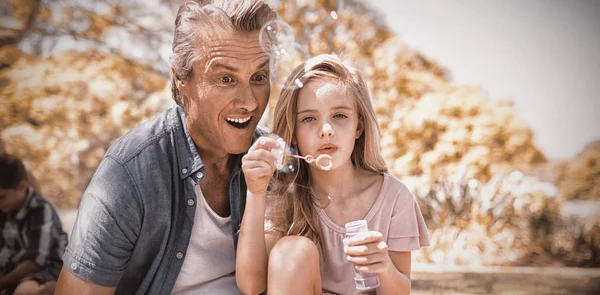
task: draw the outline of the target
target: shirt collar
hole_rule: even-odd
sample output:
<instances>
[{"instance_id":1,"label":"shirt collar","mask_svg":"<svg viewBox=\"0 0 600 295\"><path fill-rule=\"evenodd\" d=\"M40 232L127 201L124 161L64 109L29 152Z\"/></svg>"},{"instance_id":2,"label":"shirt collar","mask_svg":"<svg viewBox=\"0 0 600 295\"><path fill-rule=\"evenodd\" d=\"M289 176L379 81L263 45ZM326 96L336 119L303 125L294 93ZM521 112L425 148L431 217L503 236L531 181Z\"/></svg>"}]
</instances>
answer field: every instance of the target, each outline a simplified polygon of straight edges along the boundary
<instances>
[{"instance_id":1,"label":"shirt collar","mask_svg":"<svg viewBox=\"0 0 600 295\"><path fill-rule=\"evenodd\" d=\"M186 123L185 114L181 106L175 106L176 114L175 120L179 120L179 124L175 124L183 127L179 130L175 130L175 138L177 142L177 155L179 166L179 173L181 180L195 173L199 170L205 170L204 165L197 151L196 147L187 127ZM235 175L241 171L241 158L245 153L237 155L234 155L232 159L233 163L230 175ZM259 124L253 135L252 143L259 137L268 133L270 131L265 127Z\"/></svg>"},{"instance_id":2,"label":"shirt collar","mask_svg":"<svg viewBox=\"0 0 600 295\"><path fill-rule=\"evenodd\" d=\"M179 125L183 127L179 130L175 130L175 139L177 143L176 147L179 166L179 174L181 179L185 178L201 169L204 170L204 165L197 151L196 147L188 130L186 124L185 114L183 110L180 106L176 106L176 120L179 120Z\"/></svg>"}]
</instances>

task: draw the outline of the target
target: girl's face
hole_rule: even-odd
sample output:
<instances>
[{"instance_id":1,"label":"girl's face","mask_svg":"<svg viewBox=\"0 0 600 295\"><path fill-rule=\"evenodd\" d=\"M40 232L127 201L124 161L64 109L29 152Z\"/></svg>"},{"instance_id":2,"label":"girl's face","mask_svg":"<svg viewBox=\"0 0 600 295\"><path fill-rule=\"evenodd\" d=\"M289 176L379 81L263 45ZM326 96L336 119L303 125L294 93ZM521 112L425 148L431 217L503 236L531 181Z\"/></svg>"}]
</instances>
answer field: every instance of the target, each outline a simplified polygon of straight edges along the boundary
<instances>
[{"instance_id":1,"label":"girl's face","mask_svg":"<svg viewBox=\"0 0 600 295\"><path fill-rule=\"evenodd\" d=\"M350 158L354 148L355 140L360 136L362 129L357 111L354 97L329 78L309 81L299 92L298 100L295 131L298 149L301 155L311 155L317 157L322 154L327 154L333 157L333 169L341 167L350 163Z\"/></svg>"}]
</instances>

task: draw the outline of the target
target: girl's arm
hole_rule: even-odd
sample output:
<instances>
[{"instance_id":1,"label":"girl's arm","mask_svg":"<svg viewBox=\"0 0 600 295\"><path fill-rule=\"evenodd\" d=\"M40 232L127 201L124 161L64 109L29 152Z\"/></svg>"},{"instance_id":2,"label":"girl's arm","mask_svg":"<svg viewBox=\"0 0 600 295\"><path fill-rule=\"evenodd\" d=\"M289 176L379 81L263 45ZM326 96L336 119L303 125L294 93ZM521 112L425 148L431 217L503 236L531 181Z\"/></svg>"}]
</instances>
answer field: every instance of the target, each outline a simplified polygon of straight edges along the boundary
<instances>
[{"instance_id":1,"label":"girl's arm","mask_svg":"<svg viewBox=\"0 0 600 295\"><path fill-rule=\"evenodd\" d=\"M377 295L386 294L410 294L411 284L410 278L411 266L411 252L406 252L388 251L390 261L386 270L379 274L380 285L377 289Z\"/></svg>"},{"instance_id":2,"label":"girl's arm","mask_svg":"<svg viewBox=\"0 0 600 295\"><path fill-rule=\"evenodd\" d=\"M261 137L253 145L242 159L242 167L248 188L244 213L241 226L236 255L236 282L241 291L246 294L258 294L266 290L267 282L268 256L271 249L277 239L277 235L265 234L264 226L265 222L266 194L269 182L275 170L275 156L269 151L273 148L277 148L277 144L273 138Z\"/></svg>"},{"instance_id":3,"label":"girl's arm","mask_svg":"<svg viewBox=\"0 0 600 295\"><path fill-rule=\"evenodd\" d=\"M245 212L242 222L238 243L236 262L236 282L241 291L245 294L257 294L261 293L266 289L267 283L268 258L272 248L283 235L280 231L264 231L265 215L265 196L257 196L249 192L248 194Z\"/></svg>"},{"instance_id":4,"label":"girl's arm","mask_svg":"<svg viewBox=\"0 0 600 295\"><path fill-rule=\"evenodd\" d=\"M245 211L242 221L237 250L236 265L236 282L241 291L245 294L258 294L266 290L267 282L268 254L267 245L267 239L272 240L272 235L266 235L264 230L265 214L265 195L256 195L248 190ZM269 240L269 244L273 243Z\"/></svg>"}]
</instances>

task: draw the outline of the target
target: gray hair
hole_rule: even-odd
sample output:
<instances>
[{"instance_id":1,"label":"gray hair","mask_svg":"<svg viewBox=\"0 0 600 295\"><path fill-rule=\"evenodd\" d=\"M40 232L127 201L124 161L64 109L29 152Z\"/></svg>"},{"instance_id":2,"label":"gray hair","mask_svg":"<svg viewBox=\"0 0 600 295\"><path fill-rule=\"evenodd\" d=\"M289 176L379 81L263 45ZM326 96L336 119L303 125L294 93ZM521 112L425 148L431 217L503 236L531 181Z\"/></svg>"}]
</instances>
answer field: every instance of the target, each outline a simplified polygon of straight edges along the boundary
<instances>
[{"instance_id":1,"label":"gray hair","mask_svg":"<svg viewBox=\"0 0 600 295\"><path fill-rule=\"evenodd\" d=\"M249 33L258 31L269 21L278 19L278 14L262 0L187 0L180 7L176 16L173 42L172 47L173 54L171 58L171 66L174 72L171 83L172 97L178 105L183 106L183 98L177 89L176 80L188 80L192 75L193 65L202 55L202 50L198 45L200 38L204 37L207 26L220 26L232 32Z\"/></svg>"}]
</instances>

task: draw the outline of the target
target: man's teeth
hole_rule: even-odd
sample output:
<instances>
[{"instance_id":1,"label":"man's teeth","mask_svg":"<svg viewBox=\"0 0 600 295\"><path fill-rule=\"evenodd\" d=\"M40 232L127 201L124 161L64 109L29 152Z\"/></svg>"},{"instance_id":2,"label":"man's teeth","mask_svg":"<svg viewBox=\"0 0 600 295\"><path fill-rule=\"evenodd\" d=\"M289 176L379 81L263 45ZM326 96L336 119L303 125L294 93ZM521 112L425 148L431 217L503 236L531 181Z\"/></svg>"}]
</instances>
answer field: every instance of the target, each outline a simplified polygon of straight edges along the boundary
<instances>
[{"instance_id":1,"label":"man's teeth","mask_svg":"<svg viewBox=\"0 0 600 295\"><path fill-rule=\"evenodd\" d=\"M235 123L244 123L248 122L251 118L251 116L244 118L226 118L227 121Z\"/></svg>"}]
</instances>

